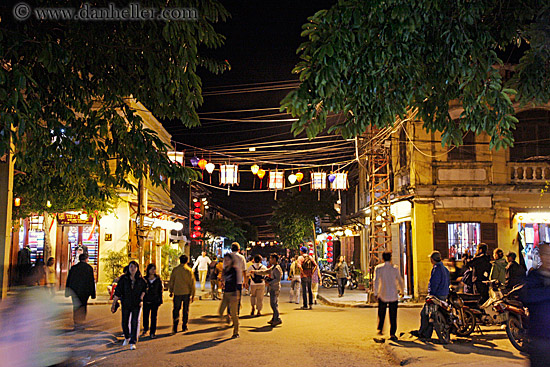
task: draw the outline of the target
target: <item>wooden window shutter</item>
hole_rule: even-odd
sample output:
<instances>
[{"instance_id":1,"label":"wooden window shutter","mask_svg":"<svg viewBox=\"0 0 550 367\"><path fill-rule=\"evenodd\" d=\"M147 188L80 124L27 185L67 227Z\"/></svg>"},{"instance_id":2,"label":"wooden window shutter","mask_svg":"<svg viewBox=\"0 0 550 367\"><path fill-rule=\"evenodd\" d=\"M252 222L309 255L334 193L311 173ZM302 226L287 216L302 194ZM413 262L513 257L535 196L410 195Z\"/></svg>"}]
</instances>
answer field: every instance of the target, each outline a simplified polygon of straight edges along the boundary
<instances>
[{"instance_id":1,"label":"wooden window shutter","mask_svg":"<svg viewBox=\"0 0 550 367\"><path fill-rule=\"evenodd\" d=\"M434 249L440 252L443 260L449 257L448 234L448 227L447 223L434 223Z\"/></svg>"},{"instance_id":2,"label":"wooden window shutter","mask_svg":"<svg viewBox=\"0 0 550 367\"><path fill-rule=\"evenodd\" d=\"M498 240L497 223L481 223L480 227L481 229L481 242L487 244L488 248L488 255L492 256L493 251L498 247Z\"/></svg>"}]
</instances>

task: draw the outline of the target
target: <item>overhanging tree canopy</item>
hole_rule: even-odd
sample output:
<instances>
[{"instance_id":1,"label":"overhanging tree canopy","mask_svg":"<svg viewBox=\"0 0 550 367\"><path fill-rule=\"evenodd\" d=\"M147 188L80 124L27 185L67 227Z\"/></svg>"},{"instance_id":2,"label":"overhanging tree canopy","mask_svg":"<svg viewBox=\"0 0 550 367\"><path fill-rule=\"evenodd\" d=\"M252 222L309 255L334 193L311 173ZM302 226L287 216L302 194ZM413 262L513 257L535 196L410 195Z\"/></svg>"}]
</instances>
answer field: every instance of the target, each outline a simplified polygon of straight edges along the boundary
<instances>
[{"instance_id":1,"label":"overhanging tree canopy","mask_svg":"<svg viewBox=\"0 0 550 367\"><path fill-rule=\"evenodd\" d=\"M309 39L298 48L301 60L293 71L300 74L301 86L289 93L281 103L283 109L300 119L293 124L293 132L297 134L305 130L309 137L314 137L326 128L326 118L331 113L344 113L345 119L341 123L330 128L346 137L352 137L363 133L369 125L380 127L393 124L397 116L404 117L408 109L417 109L426 130L442 132L442 144L460 144L465 131L486 132L491 136L491 146L497 148L513 144L512 130L517 122L510 98L517 90L520 103L546 103L550 98L550 13L548 2L537 0L514 1L510 0L391 0L383 1L341 0L330 9L316 12L303 27L302 35ZM506 86L496 66L503 64L495 51L519 42L529 42L530 48L521 60L514 78ZM449 103L453 100L460 100L464 109L459 123L452 121L449 114Z\"/></svg>"},{"instance_id":2,"label":"overhanging tree canopy","mask_svg":"<svg viewBox=\"0 0 550 367\"><path fill-rule=\"evenodd\" d=\"M148 176L153 184L164 185L167 178L186 180L197 177L194 172L172 163L166 155L167 147L155 132L143 127L141 117L136 114L134 99L140 101L158 118L179 119L186 126L194 126L200 123L195 109L202 104L201 81L197 73L199 66L215 73L223 72L229 65L225 62L218 62L203 55L204 50L221 46L225 38L214 30L213 24L230 16L220 3L211 0L183 1L169 1L152 0L147 2L148 7L195 7L200 17L195 21L40 21L32 18L23 22L15 21L5 6L0 25L0 158L9 148L10 138L14 145L17 169L25 172L26 178L15 182L22 182L40 193L33 198L35 208L47 210L45 193L53 192L63 196L62 189L71 198L56 205L59 210L75 209L62 204L94 206L90 196L101 201L112 197L115 188L133 189L131 177L139 178ZM80 6L81 2L61 1L56 6ZM91 6L107 6L108 1L96 1ZM51 6L44 0L35 2L34 6Z\"/></svg>"}]
</instances>

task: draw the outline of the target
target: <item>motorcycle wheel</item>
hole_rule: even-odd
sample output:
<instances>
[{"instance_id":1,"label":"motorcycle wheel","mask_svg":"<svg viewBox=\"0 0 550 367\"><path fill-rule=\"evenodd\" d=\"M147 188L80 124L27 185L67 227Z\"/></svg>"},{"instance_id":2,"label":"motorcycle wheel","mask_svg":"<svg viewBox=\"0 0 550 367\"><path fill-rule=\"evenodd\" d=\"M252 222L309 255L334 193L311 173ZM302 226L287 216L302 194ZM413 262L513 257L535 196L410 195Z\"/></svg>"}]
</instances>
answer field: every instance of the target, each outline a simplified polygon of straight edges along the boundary
<instances>
[{"instance_id":1,"label":"motorcycle wheel","mask_svg":"<svg viewBox=\"0 0 550 367\"><path fill-rule=\"evenodd\" d=\"M509 339L512 345L518 350L522 352L527 352L527 346L526 331L523 325L521 318L518 316L510 313L506 323L506 332Z\"/></svg>"},{"instance_id":2,"label":"motorcycle wheel","mask_svg":"<svg viewBox=\"0 0 550 367\"><path fill-rule=\"evenodd\" d=\"M439 340L442 344L448 344L450 341L450 325L448 324L446 319L442 312L438 310L432 315L433 321L433 326L438 336Z\"/></svg>"},{"instance_id":3,"label":"motorcycle wheel","mask_svg":"<svg viewBox=\"0 0 550 367\"><path fill-rule=\"evenodd\" d=\"M462 327L457 329L456 331L456 335L458 336L465 337L470 335L475 329L476 324L476 320L475 316L471 311L463 308L463 312L464 318Z\"/></svg>"},{"instance_id":4,"label":"motorcycle wheel","mask_svg":"<svg viewBox=\"0 0 550 367\"><path fill-rule=\"evenodd\" d=\"M357 286L357 282L353 280L350 280L348 281L349 285L349 289L352 290L356 289L358 285Z\"/></svg>"},{"instance_id":5,"label":"motorcycle wheel","mask_svg":"<svg viewBox=\"0 0 550 367\"><path fill-rule=\"evenodd\" d=\"M325 288L329 289L333 287L334 285L331 279L327 277L326 277L322 279L322 286Z\"/></svg>"}]
</instances>

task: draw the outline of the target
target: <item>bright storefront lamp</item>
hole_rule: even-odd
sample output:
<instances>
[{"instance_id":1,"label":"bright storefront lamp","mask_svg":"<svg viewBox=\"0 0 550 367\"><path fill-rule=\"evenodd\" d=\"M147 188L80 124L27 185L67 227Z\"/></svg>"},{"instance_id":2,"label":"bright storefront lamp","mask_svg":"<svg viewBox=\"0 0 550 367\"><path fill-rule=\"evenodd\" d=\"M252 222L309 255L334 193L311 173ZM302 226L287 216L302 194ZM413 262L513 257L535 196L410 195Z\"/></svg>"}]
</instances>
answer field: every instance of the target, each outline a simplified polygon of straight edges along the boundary
<instances>
[{"instance_id":1,"label":"bright storefront lamp","mask_svg":"<svg viewBox=\"0 0 550 367\"><path fill-rule=\"evenodd\" d=\"M516 216L519 222L524 223L543 223L550 224L550 212L535 212L531 213L517 213Z\"/></svg>"}]
</instances>

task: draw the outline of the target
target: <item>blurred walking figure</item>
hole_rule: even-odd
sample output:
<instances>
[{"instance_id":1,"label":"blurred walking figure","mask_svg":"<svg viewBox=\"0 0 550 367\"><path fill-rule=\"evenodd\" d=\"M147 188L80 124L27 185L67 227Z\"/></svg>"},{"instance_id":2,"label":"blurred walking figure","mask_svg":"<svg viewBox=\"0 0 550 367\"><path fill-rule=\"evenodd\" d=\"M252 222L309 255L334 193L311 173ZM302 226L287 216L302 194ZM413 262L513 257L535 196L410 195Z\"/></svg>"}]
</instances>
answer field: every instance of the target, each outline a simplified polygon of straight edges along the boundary
<instances>
[{"instance_id":1,"label":"blurred walking figure","mask_svg":"<svg viewBox=\"0 0 550 367\"><path fill-rule=\"evenodd\" d=\"M156 273L156 264L148 264L146 271L146 276L145 280L147 285L146 293L143 302L143 334L145 335L149 330L149 320L150 322L150 337L155 338L156 334L158 310L163 301L163 285L160 277Z\"/></svg>"},{"instance_id":2,"label":"blurred walking figure","mask_svg":"<svg viewBox=\"0 0 550 367\"><path fill-rule=\"evenodd\" d=\"M219 261L216 257L208 266L208 274L210 282L211 288L211 294L212 300L217 300L218 298L218 269L217 264L218 266Z\"/></svg>"},{"instance_id":3,"label":"blurred walking figure","mask_svg":"<svg viewBox=\"0 0 550 367\"><path fill-rule=\"evenodd\" d=\"M182 331L184 332L188 330L187 323L188 323L189 309L190 303L194 302L195 290L195 281L192 269L187 264L189 258L185 255L180 255L180 265L174 268L171 274L169 286L170 297L174 296L173 303L173 325L172 332L174 335L177 331L179 320L180 308L182 311Z\"/></svg>"},{"instance_id":4,"label":"blurred walking figure","mask_svg":"<svg viewBox=\"0 0 550 367\"><path fill-rule=\"evenodd\" d=\"M295 256L290 266L289 274L289 278L291 281L290 288L290 303L294 303L299 304L301 289L301 283L300 270L298 267L297 262L298 256Z\"/></svg>"},{"instance_id":5,"label":"blurred walking figure","mask_svg":"<svg viewBox=\"0 0 550 367\"><path fill-rule=\"evenodd\" d=\"M398 300L399 294L402 294L404 290L404 283L397 266L392 265L391 261L392 253L387 251L382 254L384 264L376 265L374 273L374 296L378 298L378 334L382 336L386 313L386 308L389 308L390 326L390 339L394 341L397 340L396 334L397 326L397 316Z\"/></svg>"},{"instance_id":6,"label":"blurred walking figure","mask_svg":"<svg viewBox=\"0 0 550 367\"><path fill-rule=\"evenodd\" d=\"M56 274L54 262L55 262L53 257L50 257L47 262L46 265L46 286L50 292L53 297L55 294L57 278L56 280Z\"/></svg>"},{"instance_id":7,"label":"blurred walking figure","mask_svg":"<svg viewBox=\"0 0 550 367\"><path fill-rule=\"evenodd\" d=\"M337 263L334 267L334 272L335 270L338 284L338 296L341 297L344 295L345 287L347 285L347 281L349 278L349 269L344 257L345 256L340 256Z\"/></svg>"},{"instance_id":8,"label":"blurred walking figure","mask_svg":"<svg viewBox=\"0 0 550 367\"><path fill-rule=\"evenodd\" d=\"M313 302L312 285L312 277L313 273L317 267L317 265L313 258L308 254L309 251L307 247L304 246L300 248L301 254L297 261L298 268L300 269L300 276L301 280L302 292L303 304L302 309L312 309Z\"/></svg>"},{"instance_id":9,"label":"blurred walking figure","mask_svg":"<svg viewBox=\"0 0 550 367\"><path fill-rule=\"evenodd\" d=\"M257 312L257 316L261 316L261 311L263 307L263 302L265 286L264 277L261 275L252 273L253 270L266 270L267 268L261 263L262 257L259 255L254 255L254 261L247 269L247 273L251 274L250 283L250 290L251 314L253 317L256 308Z\"/></svg>"},{"instance_id":10,"label":"blurred walking figure","mask_svg":"<svg viewBox=\"0 0 550 367\"><path fill-rule=\"evenodd\" d=\"M241 313L240 312L241 304L242 290L244 282L246 275L246 260L240 252L240 247L239 243L235 242L231 245L232 256L233 260L233 265L236 269L237 273L237 289L238 305L237 314Z\"/></svg>"},{"instance_id":11,"label":"blurred walking figure","mask_svg":"<svg viewBox=\"0 0 550 367\"><path fill-rule=\"evenodd\" d=\"M204 291L205 289L206 278L208 273L209 265L211 262L210 258L207 256L205 251L203 251L201 255L202 256L199 256L192 269L193 273L198 266L200 285L201 283L201 291Z\"/></svg>"},{"instance_id":12,"label":"blurred walking figure","mask_svg":"<svg viewBox=\"0 0 550 367\"><path fill-rule=\"evenodd\" d=\"M269 258L270 266L267 270L252 270L252 273L256 275L267 275L266 281L269 287L270 303L273 313L272 319L268 323L274 326L282 324L278 308L278 300L280 292L281 287L280 283L282 278L283 272L278 262L279 258L277 254L271 254Z\"/></svg>"},{"instance_id":13,"label":"blurred walking figure","mask_svg":"<svg viewBox=\"0 0 550 367\"><path fill-rule=\"evenodd\" d=\"M233 333L232 338L239 338L239 329L238 306L239 301L238 297L237 276L237 270L234 264L234 257L230 254L225 254L223 262L223 295L219 310L219 314L222 319L226 308L227 308L233 324Z\"/></svg>"},{"instance_id":14,"label":"blurred walking figure","mask_svg":"<svg viewBox=\"0 0 550 367\"><path fill-rule=\"evenodd\" d=\"M317 266L313 272L312 277L312 286L313 304L317 304L318 292L320 283L322 278L319 266Z\"/></svg>"},{"instance_id":15,"label":"blurred walking figure","mask_svg":"<svg viewBox=\"0 0 550 367\"><path fill-rule=\"evenodd\" d=\"M494 280L498 280L502 286L506 282L506 270L507 262L504 258L504 252L500 248L496 248L493 253L494 261L493 261L489 279Z\"/></svg>"},{"instance_id":16,"label":"blurred walking figure","mask_svg":"<svg viewBox=\"0 0 550 367\"><path fill-rule=\"evenodd\" d=\"M550 246L547 244L542 244L538 246L541 263L540 267L529 272L526 279L526 283L522 290L521 299L529 310L528 345L528 351L531 367L547 367L550 362L550 256Z\"/></svg>"},{"instance_id":17,"label":"blurred walking figure","mask_svg":"<svg viewBox=\"0 0 550 367\"><path fill-rule=\"evenodd\" d=\"M127 272L121 276L115 290L111 311L115 313L117 309L117 303L121 299L122 327L125 339L122 346L130 345L130 349L135 351L138 338L139 320L144 298L147 290L147 285L140 272L138 263L135 261L130 261Z\"/></svg>"},{"instance_id":18,"label":"blurred walking figure","mask_svg":"<svg viewBox=\"0 0 550 367\"><path fill-rule=\"evenodd\" d=\"M87 303L89 298L96 299L96 294L95 283L94 279L93 268L87 263L88 259L88 255L83 253L79 257L79 262L70 268L66 282L65 297L72 297L73 309L73 317L75 329L83 328L87 312Z\"/></svg>"}]
</instances>

